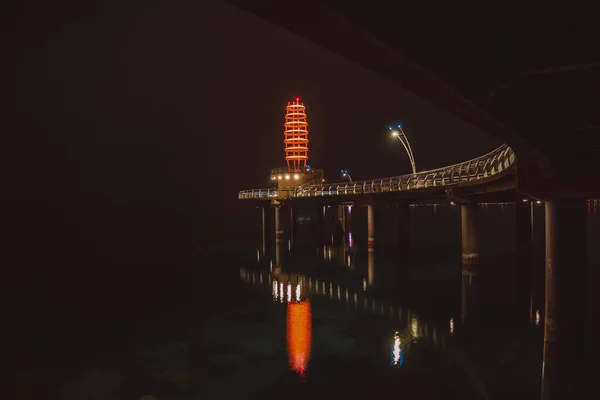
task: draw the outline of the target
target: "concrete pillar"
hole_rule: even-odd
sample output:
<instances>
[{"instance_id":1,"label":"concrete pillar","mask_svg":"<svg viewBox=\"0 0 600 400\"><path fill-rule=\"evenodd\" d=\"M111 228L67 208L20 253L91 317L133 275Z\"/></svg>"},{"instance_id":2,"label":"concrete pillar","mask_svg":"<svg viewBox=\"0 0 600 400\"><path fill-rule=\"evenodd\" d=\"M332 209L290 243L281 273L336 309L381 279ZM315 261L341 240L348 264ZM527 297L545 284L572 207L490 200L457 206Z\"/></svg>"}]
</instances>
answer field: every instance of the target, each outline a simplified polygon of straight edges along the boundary
<instances>
[{"instance_id":1,"label":"concrete pillar","mask_svg":"<svg viewBox=\"0 0 600 400\"><path fill-rule=\"evenodd\" d=\"M533 272L532 267L533 257L532 216L532 211L531 202L517 201L515 205L516 225L516 230L515 234L517 255L515 280L516 278L516 314L519 321L530 321L534 318L532 307L532 276Z\"/></svg>"},{"instance_id":2,"label":"concrete pillar","mask_svg":"<svg viewBox=\"0 0 600 400\"><path fill-rule=\"evenodd\" d=\"M280 208L281 207L278 206L274 207L275 223L275 232L276 242L280 242L283 238L283 230L281 225L280 216Z\"/></svg>"},{"instance_id":3,"label":"concrete pillar","mask_svg":"<svg viewBox=\"0 0 600 400\"><path fill-rule=\"evenodd\" d=\"M374 250L375 238L375 231L374 210L374 206L370 204L367 207L368 239L368 248L369 252Z\"/></svg>"},{"instance_id":4,"label":"concrete pillar","mask_svg":"<svg viewBox=\"0 0 600 400\"><path fill-rule=\"evenodd\" d=\"M281 252L282 242L280 241L276 241L275 250L275 262L276 268L281 268Z\"/></svg>"},{"instance_id":5,"label":"concrete pillar","mask_svg":"<svg viewBox=\"0 0 600 400\"><path fill-rule=\"evenodd\" d=\"M324 214L325 206L317 206L315 213L315 223L314 227L316 243L317 247L317 256L319 251L318 249L323 245L324 241Z\"/></svg>"},{"instance_id":6,"label":"concrete pillar","mask_svg":"<svg viewBox=\"0 0 600 400\"><path fill-rule=\"evenodd\" d=\"M475 264L479 264L479 258L477 240L477 205L473 203L463 203L461 206L461 226L462 248L462 265Z\"/></svg>"},{"instance_id":7,"label":"concrete pillar","mask_svg":"<svg viewBox=\"0 0 600 400\"><path fill-rule=\"evenodd\" d=\"M337 218L340 223L342 228L342 231L345 235L346 228L345 224L346 220L346 214L345 209L347 208L343 205L340 205L336 206L337 210L336 209L337 214Z\"/></svg>"},{"instance_id":8,"label":"concrete pillar","mask_svg":"<svg viewBox=\"0 0 600 400\"><path fill-rule=\"evenodd\" d=\"M289 226L290 234L290 249L294 244L294 236L295 226L294 209L292 205L290 204L289 208L290 218L290 228Z\"/></svg>"},{"instance_id":9,"label":"concrete pillar","mask_svg":"<svg viewBox=\"0 0 600 400\"><path fill-rule=\"evenodd\" d=\"M368 272L367 283L369 287L373 284L374 280L375 266L375 258L374 251L369 251L368 254Z\"/></svg>"},{"instance_id":10,"label":"concrete pillar","mask_svg":"<svg viewBox=\"0 0 600 400\"><path fill-rule=\"evenodd\" d=\"M265 257L266 253L266 209L263 205L261 208L261 239L262 253L262 257Z\"/></svg>"},{"instance_id":11,"label":"concrete pillar","mask_svg":"<svg viewBox=\"0 0 600 400\"><path fill-rule=\"evenodd\" d=\"M280 215L280 206L274 206L275 222L275 236L276 240L275 251L275 261L277 267L281 266L281 249L283 238L283 232L281 224Z\"/></svg>"},{"instance_id":12,"label":"concrete pillar","mask_svg":"<svg viewBox=\"0 0 600 400\"><path fill-rule=\"evenodd\" d=\"M407 205L400 205L397 207L398 215L398 248L402 250L406 250L410 245L411 228L410 213L410 207Z\"/></svg>"},{"instance_id":13,"label":"concrete pillar","mask_svg":"<svg viewBox=\"0 0 600 400\"><path fill-rule=\"evenodd\" d=\"M585 325L586 312L585 308L586 294L585 275L587 267L587 226L585 200L554 200L545 202L546 264L545 309L544 326L544 347L542 373L542 400L549 400L571 398L582 398L587 382L583 375L587 372L585 368Z\"/></svg>"},{"instance_id":14,"label":"concrete pillar","mask_svg":"<svg viewBox=\"0 0 600 400\"><path fill-rule=\"evenodd\" d=\"M461 227L462 249L462 276L461 299L461 320L466 323L468 318L476 317L477 294L479 283L479 278L477 268L479 262L479 258L477 242L477 206L473 203L463 203L461 206Z\"/></svg>"}]
</instances>

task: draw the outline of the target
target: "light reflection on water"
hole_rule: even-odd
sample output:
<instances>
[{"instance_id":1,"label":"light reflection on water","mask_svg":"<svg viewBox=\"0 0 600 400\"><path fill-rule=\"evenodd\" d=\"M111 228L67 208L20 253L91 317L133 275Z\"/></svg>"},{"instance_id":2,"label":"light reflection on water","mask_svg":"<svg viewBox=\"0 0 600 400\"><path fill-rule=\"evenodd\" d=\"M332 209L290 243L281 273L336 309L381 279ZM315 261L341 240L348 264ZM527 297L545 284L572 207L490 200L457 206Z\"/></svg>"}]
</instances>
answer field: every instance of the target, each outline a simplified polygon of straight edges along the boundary
<instances>
[{"instance_id":1,"label":"light reflection on water","mask_svg":"<svg viewBox=\"0 0 600 400\"><path fill-rule=\"evenodd\" d=\"M391 367L397 368L403 365L404 359L404 347L401 340L399 332L395 332L393 339L392 351L391 354L392 358L391 363Z\"/></svg>"},{"instance_id":2,"label":"light reflection on water","mask_svg":"<svg viewBox=\"0 0 600 400\"><path fill-rule=\"evenodd\" d=\"M306 300L303 301L294 301L288 303L287 307L286 326L287 324L286 336L288 347L288 355L290 368L304 378L308 365L312 343L312 322L310 301Z\"/></svg>"},{"instance_id":3,"label":"light reflection on water","mask_svg":"<svg viewBox=\"0 0 600 400\"><path fill-rule=\"evenodd\" d=\"M243 282L266 288L271 288L271 293L274 303L282 303L287 305L287 332L288 352L290 369L304 378L307 371L312 343L312 315L309 297L321 297L351 306L356 309L386 318L398 327L404 326L404 330L397 330L392 334L390 367L397 368L404 365L406 354L412 344L420 343L423 339L437 346L439 339L439 334L435 327L431 330L426 322L422 322L418 315L402 307L379 300L371 294L329 281L311 277L307 277L297 273L281 272L275 275L265 271L249 271L244 268L240 268L240 277ZM450 335L454 333L454 319L451 319L446 332ZM258 273L259 279L254 276Z\"/></svg>"}]
</instances>

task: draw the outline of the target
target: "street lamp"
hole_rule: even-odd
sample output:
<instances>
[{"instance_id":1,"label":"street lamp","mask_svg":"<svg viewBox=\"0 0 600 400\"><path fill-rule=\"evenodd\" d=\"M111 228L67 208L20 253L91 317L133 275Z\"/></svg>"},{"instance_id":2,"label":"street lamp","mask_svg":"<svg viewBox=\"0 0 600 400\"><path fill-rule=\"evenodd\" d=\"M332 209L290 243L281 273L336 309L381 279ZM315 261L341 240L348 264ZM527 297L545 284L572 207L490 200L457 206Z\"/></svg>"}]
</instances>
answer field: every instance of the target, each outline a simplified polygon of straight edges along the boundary
<instances>
[{"instance_id":1,"label":"street lamp","mask_svg":"<svg viewBox=\"0 0 600 400\"><path fill-rule=\"evenodd\" d=\"M391 132L392 136L398 138L404 147L408 155L411 165L413 174L417 174L416 170L414 158L408 139L406 135L402 129L402 125L399 123L395 129L391 126L389 126L389 131Z\"/></svg>"},{"instance_id":2,"label":"street lamp","mask_svg":"<svg viewBox=\"0 0 600 400\"><path fill-rule=\"evenodd\" d=\"M349 170L341 170L342 177L348 177L349 181L352 182L352 179L348 171Z\"/></svg>"}]
</instances>

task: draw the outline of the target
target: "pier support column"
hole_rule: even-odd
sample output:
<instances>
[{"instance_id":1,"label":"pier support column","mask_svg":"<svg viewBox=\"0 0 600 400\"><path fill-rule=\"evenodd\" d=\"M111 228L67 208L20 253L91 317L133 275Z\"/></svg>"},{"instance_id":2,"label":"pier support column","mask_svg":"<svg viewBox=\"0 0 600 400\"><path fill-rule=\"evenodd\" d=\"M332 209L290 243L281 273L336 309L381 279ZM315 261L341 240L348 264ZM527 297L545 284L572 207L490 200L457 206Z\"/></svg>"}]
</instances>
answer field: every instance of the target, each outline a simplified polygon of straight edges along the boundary
<instances>
[{"instance_id":1,"label":"pier support column","mask_svg":"<svg viewBox=\"0 0 600 400\"><path fill-rule=\"evenodd\" d=\"M262 253L262 257L265 257L266 253L266 207L262 206L261 207L261 241Z\"/></svg>"},{"instance_id":2,"label":"pier support column","mask_svg":"<svg viewBox=\"0 0 600 400\"><path fill-rule=\"evenodd\" d=\"M367 283L370 288L373 284L374 280L375 268L375 255L374 251L369 251L368 254L368 270Z\"/></svg>"},{"instance_id":3,"label":"pier support column","mask_svg":"<svg viewBox=\"0 0 600 400\"><path fill-rule=\"evenodd\" d=\"M476 264L475 265L479 263L479 258L477 240L477 214L478 212L476 204L470 202L461 204L461 221L462 255L462 265Z\"/></svg>"},{"instance_id":4,"label":"pier support column","mask_svg":"<svg viewBox=\"0 0 600 400\"><path fill-rule=\"evenodd\" d=\"M275 231L275 237L277 242L281 241L283 238L283 230L281 225L280 214L280 206L276 206L274 207Z\"/></svg>"},{"instance_id":5,"label":"pier support column","mask_svg":"<svg viewBox=\"0 0 600 400\"><path fill-rule=\"evenodd\" d=\"M290 234L290 251L293 246L294 242L295 224L294 209L292 205L290 204L289 208L290 218L290 228L289 226Z\"/></svg>"},{"instance_id":6,"label":"pier support column","mask_svg":"<svg viewBox=\"0 0 600 400\"><path fill-rule=\"evenodd\" d=\"M281 224L280 215L280 206L274 206L275 231L275 235L276 243L275 249L276 257L275 256L277 266L281 266L281 246L283 238L283 232Z\"/></svg>"},{"instance_id":7,"label":"pier support column","mask_svg":"<svg viewBox=\"0 0 600 400\"><path fill-rule=\"evenodd\" d=\"M516 313L518 320L522 322L533 320L532 299L532 265L533 257L532 214L532 203L519 201L515 203L516 227L515 237L517 255L515 280L516 278Z\"/></svg>"},{"instance_id":8,"label":"pier support column","mask_svg":"<svg viewBox=\"0 0 600 400\"><path fill-rule=\"evenodd\" d=\"M585 200L554 200L545 202L546 268L544 336L544 347L542 373L542 400L549 400L570 398L575 399L582 398L586 380L583 376L585 372L585 332L584 327L586 315L585 305L586 297L585 277L587 258L587 230Z\"/></svg>"},{"instance_id":9,"label":"pier support column","mask_svg":"<svg viewBox=\"0 0 600 400\"><path fill-rule=\"evenodd\" d=\"M367 220L368 228L367 226L368 234L368 251L372 251L374 250L375 238L375 231L374 210L374 206L370 204L367 207Z\"/></svg>"},{"instance_id":10,"label":"pier support column","mask_svg":"<svg viewBox=\"0 0 600 400\"><path fill-rule=\"evenodd\" d=\"M338 205L337 208L337 218L339 222L341 225L343 234L345 235L346 229L346 207L343 205Z\"/></svg>"},{"instance_id":11,"label":"pier support column","mask_svg":"<svg viewBox=\"0 0 600 400\"><path fill-rule=\"evenodd\" d=\"M398 213L398 248L402 250L407 250L410 246L411 226L410 213L410 209L409 205L400 205L397 207Z\"/></svg>"},{"instance_id":12,"label":"pier support column","mask_svg":"<svg viewBox=\"0 0 600 400\"><path fill-rule=\"evenodd\" d=\"M462 280L461 303L461 319L464 323L469 318L476 316L478 281L479 280L477 268L479 262L479 258L477 242L477 211L477 204L466 202L461 205L461 227L462 249Z\"/></svg>"},{"instance_id":13,"label":"pier support column","mask_svg":"<svg viewBox=\"0 0 600 400\"><path fill-rule=\"evenodd\" d=\"M324 214L325 206L318 205L314 212L315 218L315 222L314 227L315 235L314 235L317 247L317 255L319 252L319 250L324 243Z\"/></svg>"}]
</instances>

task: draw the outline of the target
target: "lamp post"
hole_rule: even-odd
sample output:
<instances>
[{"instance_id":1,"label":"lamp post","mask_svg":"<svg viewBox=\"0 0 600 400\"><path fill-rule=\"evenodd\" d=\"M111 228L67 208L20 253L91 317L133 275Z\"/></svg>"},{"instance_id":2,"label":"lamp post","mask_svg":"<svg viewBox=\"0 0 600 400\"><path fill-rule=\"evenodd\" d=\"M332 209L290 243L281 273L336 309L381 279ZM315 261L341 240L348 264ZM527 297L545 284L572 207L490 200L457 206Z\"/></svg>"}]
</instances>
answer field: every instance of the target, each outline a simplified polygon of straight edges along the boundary
<instances>
[{"instance_id":1,"label":"lamp post","mask_svg":"<svg viewBox=\"0 0 600 400\"><path fill-rule=\"evenodd\" d=\"M342 177L347 177L351 183L353 181L348 171L349 170L341 170Z\"/></svg>"},{"instance_id":2,"label":"lamp post","mask_svg":"<svg viewBox=\"0 0 600 400\"><path fill-rule=\"evenodd\" d=\"M408 155L411 165L413 174L417 174L416 170L414 158L408 139L406 135L402 129L402 125L398 124L395 129L390 125L389 130L391 132L392 136L398 138L404 147Z\"/></svg>"}]
</instances>

